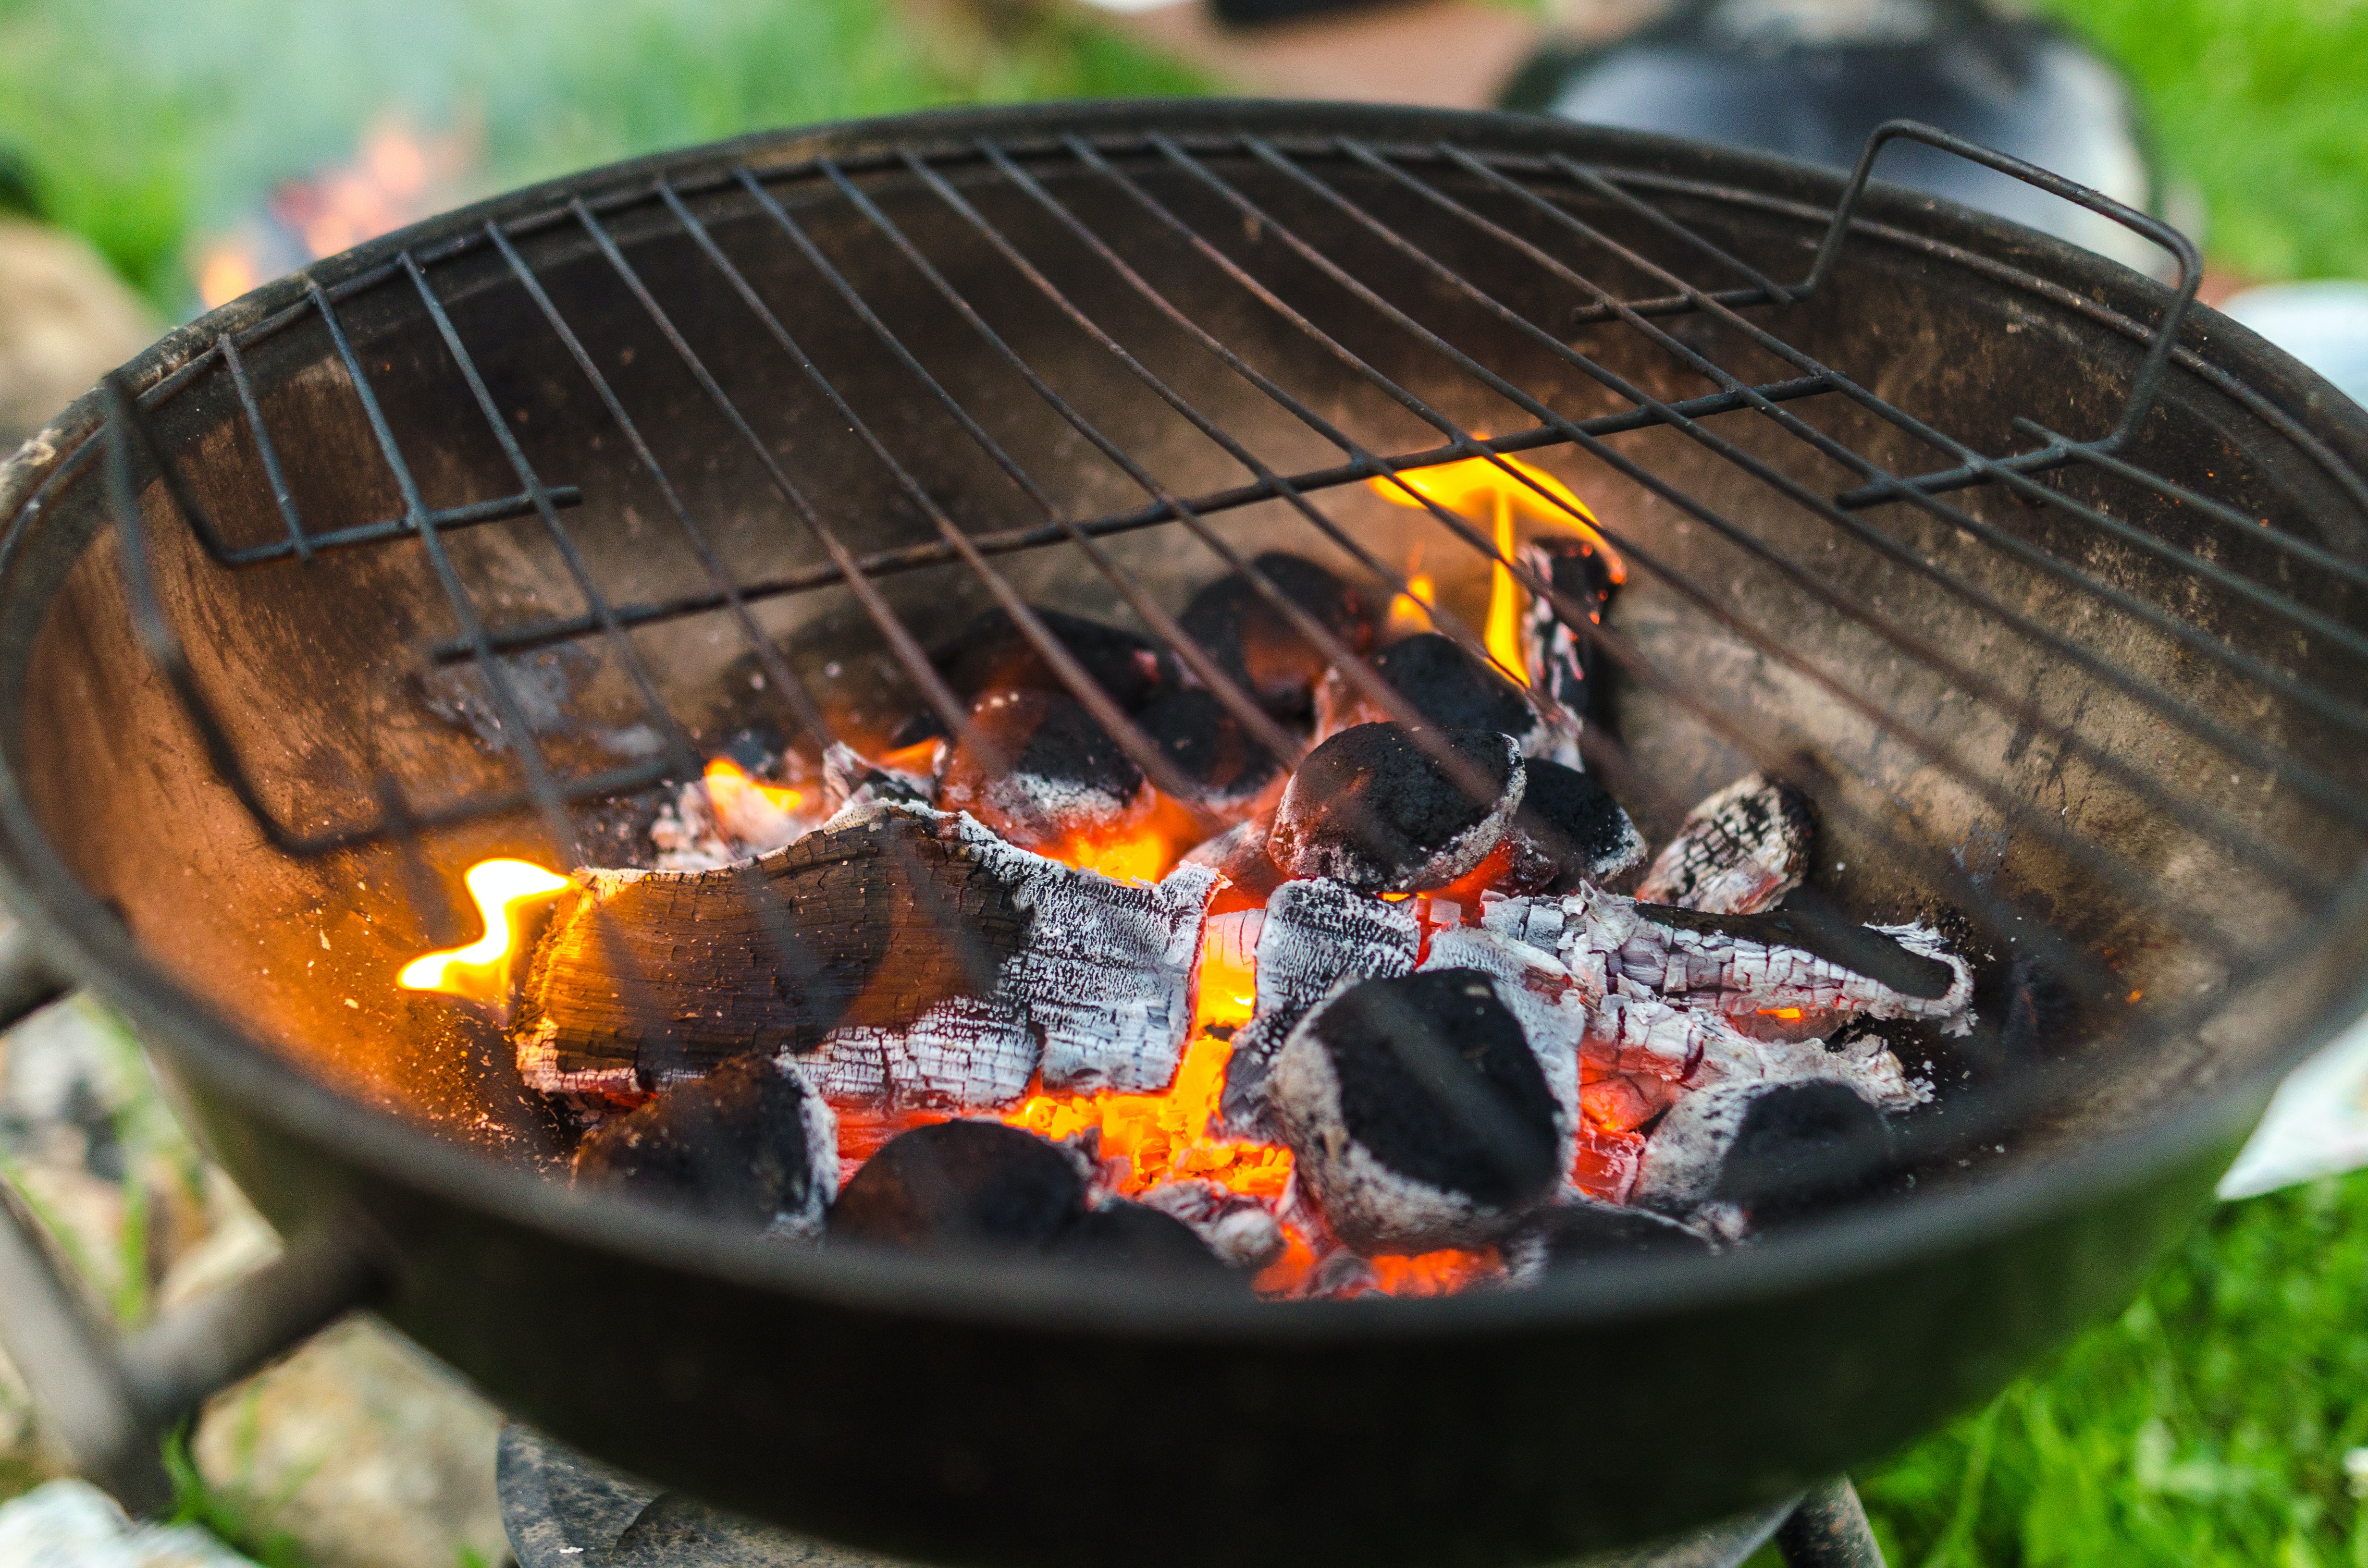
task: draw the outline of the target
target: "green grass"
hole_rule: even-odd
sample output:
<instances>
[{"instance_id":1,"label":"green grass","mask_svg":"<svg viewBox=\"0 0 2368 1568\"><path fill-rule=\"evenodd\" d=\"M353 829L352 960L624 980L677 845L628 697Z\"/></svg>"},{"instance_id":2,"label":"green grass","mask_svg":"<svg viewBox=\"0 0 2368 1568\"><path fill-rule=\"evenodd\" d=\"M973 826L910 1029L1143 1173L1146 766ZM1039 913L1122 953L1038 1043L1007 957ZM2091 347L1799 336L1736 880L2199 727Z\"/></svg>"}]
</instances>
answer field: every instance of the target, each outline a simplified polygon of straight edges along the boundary
<instances>
[{"instance_id":1,"label":"green grass","mask_svg":"<svg viewBox=\"0 0 2368 1568\"><path fill-rule=\"evenodd\" d=\"M2206 248L2221 261L2258 277L2368 276L2368 6L2358 0L2040 0L2042 6L2082 29L2132 74L2148 106L2163 155L2174 172L2202 191L2209 214Z\"/></svg>"},{"instance_id":2,"label":"green grass","mask_svg":"<svg viewBox=\"0 0 2368 1568\"><path fill-rule=\"evenodd\" d=\"M2368 1444L2368 1173L2218 1210L2120 1318L2098 1327L1989 1405L1858 1481L1894 1568L2084 1568L2087 1564L2309 1568L2368 1564L2368 1512L2344 1470L2345 1452Z\"/></svg>"}]
</instances>

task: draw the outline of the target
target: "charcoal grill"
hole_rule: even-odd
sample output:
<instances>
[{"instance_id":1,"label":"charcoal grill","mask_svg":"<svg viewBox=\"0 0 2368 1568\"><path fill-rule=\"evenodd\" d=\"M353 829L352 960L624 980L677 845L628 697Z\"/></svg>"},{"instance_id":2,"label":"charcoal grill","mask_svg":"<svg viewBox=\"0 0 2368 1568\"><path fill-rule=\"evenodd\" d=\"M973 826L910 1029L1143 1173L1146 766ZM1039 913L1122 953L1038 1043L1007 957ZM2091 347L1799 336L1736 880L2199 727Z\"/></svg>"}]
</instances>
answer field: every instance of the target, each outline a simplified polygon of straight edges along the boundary
<instances>
[{"instance_id":1,"label":"charcoal grill","mask_svg":"<svg viewBox=\"0 0 2368 1568\"><path fill-rule=\"evenodd\" d=\"M1206 103L959 113L768 136L593 172L412 228L276 283L170 335L20 453L0 490L0 866L40 960L117 1004L143 1029L193 1123L293 1248L244 1291L116 1346L85 1324L5 1226L9 1343L89 1461L137 1494L153 1430L241 1369L365 1299L525 1419L608 1461L825 1538L941 1561L1281 1561L1527 1562L1622 1543L1790 1495L1969 1404L2128 1290L2193 1212L2283 1072L2360 1010L2362 831L2368 419L2299 366L2194 302L2197 256L2172 230L2043 172L1916 127L1885 127L1851 178L1678 142L1508 117ZM481 1028L388 983L403 958L456 936L459 869L489 853L598 861L616 799L698 771L703 744L760 707L789 734L819 733L887 669L960 732L966 719L922 651L973 607L1133 612L1269 745L1295 748L1162 608L1279 539L1395 594L1420 540L1451 631L1496 546L1452 512L1389 506L1367 482L1451 460L1530 453L1584 496L1632 578L1599 643L1620 720L1587 732L1586 759L1657 835L1704 791L1755 766L1813 794L1827 825L1800 922L1940 917L1988 957L1990 1027L1946 1066L1960 1081L1914 1132L1918 1191L1796 1226L1739 1254L1586 1270L1527 1293L1278 1307L1010 1265L805 1253L547 1180L554 1131ZM2164 247L2171 288L2014 225L1869 181L1884 145L1921 139L2110 216ZM1156 782L1183 781L1036 627L1038 648Z\"/></svg>"}]
</instances>

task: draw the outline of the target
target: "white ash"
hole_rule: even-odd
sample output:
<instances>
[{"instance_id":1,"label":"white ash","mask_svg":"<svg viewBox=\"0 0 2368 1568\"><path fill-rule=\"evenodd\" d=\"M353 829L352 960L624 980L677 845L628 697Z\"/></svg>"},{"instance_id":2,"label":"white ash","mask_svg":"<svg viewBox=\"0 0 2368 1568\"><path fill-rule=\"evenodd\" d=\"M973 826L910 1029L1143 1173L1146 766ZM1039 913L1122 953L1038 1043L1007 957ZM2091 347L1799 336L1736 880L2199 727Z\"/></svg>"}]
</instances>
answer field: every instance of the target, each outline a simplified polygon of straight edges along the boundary
<instances>
[{"instance_id":1,"label":"white ash","mask_svg":"<svg viewBox=\"0 0 2368 1568\"><path fill-rule=\"evenodd\" d=\"M1755 772L1710 796L1690 812L1670 842L1657 855L1636 890L1639 899L1715 914L1753 914L1768 909L1802 883L1808 868L1815 826L1814 809L1804 793Z\"/></svg>"},{"instance_id":2,"label":"white ash","mask_svg":"<svg viewBox=\"0 0 2368 1568\"><path fill-rule=\"evenodd\" d=\"M942 771L948 749L941 740L932 751L932 769L926 775L869 760L842 742L834 742L825 750L823 765L824 798L833 813L877 802L927 802L935 796L938 774Z\"/></svg>"},{"instance_id":3,"label":"white ash","mask_svg":"<svg viewBox=\"0 0 2368 1568\"><path fill-rule=\"evenodd\" d=\"M1257 1003L1251 1020L1235 1038L1218 1116L1227 1136L1270 1140L1272 1129L1265 1111L1264 1079L1273 1056L1310 1008L1341 982L1405 974L1414 971L1422 931L1413 910L1326 880L1285 881L1267 903L1256 945Z\"/></svg>"},{"instance_id":4,"label":"white ash","mask_svg":"<svg viewBox=\"0 0 2368 1568\"><path fill-rule=\"evenodd\" d=\"M1003 963L991 996L951 998L903 1029L844 1027L807 1056L785 1058L837 1102L955 1108L1000 1107L1019 1100L1040 1074L1043 1087L1054 1091L1155 1093L1171 1083L1190 1029L1191 980L1205 903L1217 877L1204 867L1180 867L1152 887L1121 882L1011 846L967 816L952 817L961 842L1010 888L1015 903L1030 915L1027 941ZM926 807L893 808L947 820Z\"/></svg>"},{"instance_id":5,"label":"white ash","mask_svg":"<svg viewBox=\"0 0 2368 1568\"><path fill-rule=\"evenodd\" d=\"M1919 926L1869 927L1916 955L1946 965L1953 978L1941 998L1914 997L1816 954L1726 933L1689 930L1655 920L1634 900L1588 888L1549 907L1546 899L1490 901L1483 918L1515 938L1554 951L1588 995L1656 999L1718 1011L1759 1031L1806 1038L1854 1018L1930 1021L1955 1034L1971 1028L1971 965L1947 949L1939 933ZM1796 1008L1802 1016L1781 1028L1760 1028L1782 1012Z\"/></svg>"},{"instance_id":6,"label":"white ash","mask_svg":"<svg viewBox=\"0 0 2368 1568\"><path fill-rule=\"evenodd\" d=\"M1190 1179L1168 1182L1139 1195L1137 1201L1166 1213L1190 1226L1224 1263L1245 1273L1264 1267L1281 1256L1286 1244L1282 1228L1272 1208L1256 1198L1237 1193L1212 1180Z\"/></svg>"},{"instance_id":7,"label":"white ash","mask_svg":"<svg viewBox=\"0 0 2368 1568\"><path fill-rule=\"evenodd\" d=\"M1723 1063L1738 1071L1719 1073L1679 1098L1647 1140L1628 1201L1686 1221L1725 1240L1738 1240L1748 1228L1748 1217L1732 1204L1714 1200L1725 1159L1753 1105L1770 1089L1791 1085L1829 1083L1844 1087L1875 1111L1897 1114L1930 1097L1929 1085L1909 1082L1889 1051L1878 1046L1859 1057L1827 1051L1815 1042L1793 1044L1754 1042L1761 1052L1756 1062Z\"/></svg>"}]
</instances>

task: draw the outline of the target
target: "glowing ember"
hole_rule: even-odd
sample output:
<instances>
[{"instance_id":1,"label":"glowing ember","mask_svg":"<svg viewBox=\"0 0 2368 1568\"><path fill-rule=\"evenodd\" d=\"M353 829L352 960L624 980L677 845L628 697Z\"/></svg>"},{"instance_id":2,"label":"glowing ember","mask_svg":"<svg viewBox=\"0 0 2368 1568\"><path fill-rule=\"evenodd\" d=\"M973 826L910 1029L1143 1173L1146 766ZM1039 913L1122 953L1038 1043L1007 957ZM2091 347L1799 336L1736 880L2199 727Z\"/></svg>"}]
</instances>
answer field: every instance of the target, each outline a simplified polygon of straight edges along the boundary
<instances>
[{"instance_id":1,"label":"glowing ember","mask_svg":"<svg viewBox=\"0 0 2368 1568\"><path fill-rule=\"evenodd\" d=\"M1171 870L1188 849L1208 835L1189 809L1165 796L1158 796L1150 813L1135 826L1110 835L1077 834L1042 852L1049 858L1119 881L1145 884L1156 882Z\"/></svg>"},{"instance_id":2,"label":"glowing ember","mask_svg":"<svg viewBox=\"0 0 2368 1568\"><path fill-rule=\"evenodd\" d=\"M1230 1038L1251 1016L1256 997L1255 973L1249 967L1225 961L1204 942L1192 1036L1170 1087L1158 1094L1034 1095L1002 1115L1005 1122L1058 1140L1099 1127L1102 1157L1124 1159L1125 1171L1114 1185L1121 1194L1134 1195L1170 1179L1209 1179L1245 1195L1271 1199L1280 1194L1292 1166L1288 1149L1214 1138L1209 1132L1231 1054Z\"/></svg>"},{"instance_id":3,"label":"glowing ember","mask_svg":"<svg viewBox=\"0 0 2368 1568\"><path fill-rule=\"evenodd\" d=\"M787 842L799 832L798 818L805 807L805 795L796 789L757 781L729 757L717 756L705 765L704 784L713 819L730 836L743 844L775 845Z\"/></svg>"},{"instance_id":4,"label":"glowing ember","mask_svg":"<svg viewBox=\"0 0 2368 1568\"><path fill-rule=\"evenodd\" d=\"M1520 635L1525 597L1506 563L1513 558L1517 541L1515 524L1517 508L1543 522L1577 530L1603 551L1613 582L1625 580L1622 564L1594 528L1595 517L1571 490L1550 473L1508 456L1494 460L1475 458L1369 481L1371 487L1395 506L1421 506L1426 499L1474 521L1485 508L1498 560L1492 568L1491 597L1485 630L1485 642L1491 658L1515 681L1529 684Z\"/></svg>"},{"instance_id":5,"label":"glowing ember","mask_svg":"<svg viewBox=\"0 0 2368 1568\"><path fill-rule=\"evenodd\" d=\"M408 962L397 976L398 985L410 990L438 992L496 1006L506 1006L511 988L511 961L516 944L518 917L535 903L556 896L570 886L569 880L523 860L498 858L480 862L466 872L465 882L485 925L484 935L464 948L427 953Z\"/></svg>"}]
</instances>

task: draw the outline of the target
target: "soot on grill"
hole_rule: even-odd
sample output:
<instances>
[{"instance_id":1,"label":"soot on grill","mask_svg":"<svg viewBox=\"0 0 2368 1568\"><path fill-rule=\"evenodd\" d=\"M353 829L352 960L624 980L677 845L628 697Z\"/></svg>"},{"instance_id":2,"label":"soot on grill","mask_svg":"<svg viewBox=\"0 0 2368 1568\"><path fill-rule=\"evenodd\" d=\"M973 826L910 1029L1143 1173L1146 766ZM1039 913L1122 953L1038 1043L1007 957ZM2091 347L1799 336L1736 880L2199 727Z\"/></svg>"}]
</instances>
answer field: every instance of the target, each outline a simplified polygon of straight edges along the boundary
<instances>
[{"instance_id":1,"label":"soot on grill","mask_svg":"<svg viewBox=\"0 0 2368 1568\"><path fill-rule=\"evenodd\" d=\"M1312 751L1286 786L1268 846L1275 865L1292 879L1328 878L1367 892L1406 892L1440 887L1474 869L1497 844L1520 801L1525 781L1521 760L1511 739L1495 731L1433 731L1429 738L1463 759L1463 768L1452 770L1423 744L1417 733L1396 724L1371 723L1343 731ZM1468 772L1480 788L1476 797L1456 772Z\"/></svg>"}]
</instances>

